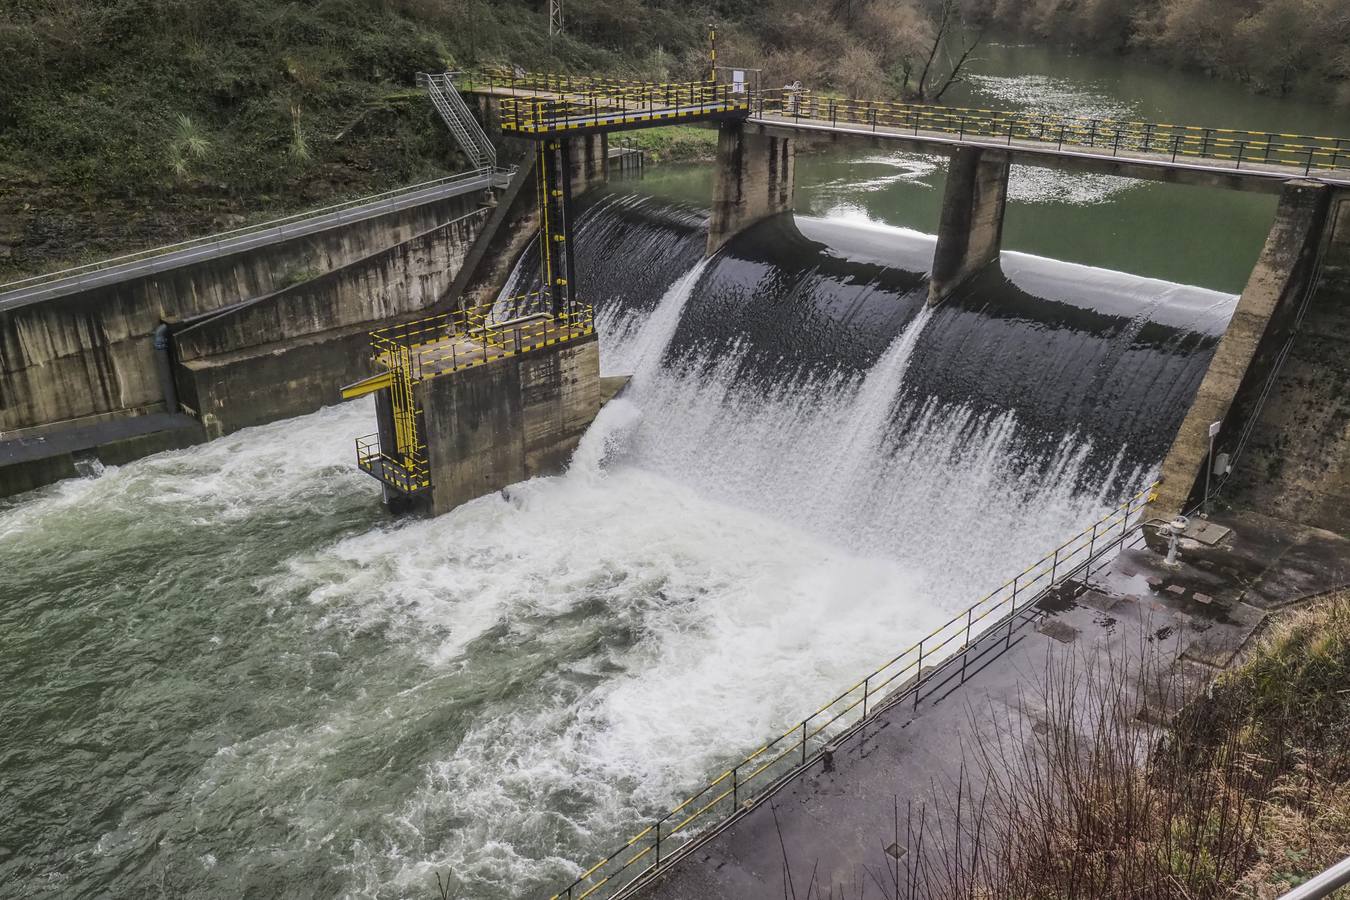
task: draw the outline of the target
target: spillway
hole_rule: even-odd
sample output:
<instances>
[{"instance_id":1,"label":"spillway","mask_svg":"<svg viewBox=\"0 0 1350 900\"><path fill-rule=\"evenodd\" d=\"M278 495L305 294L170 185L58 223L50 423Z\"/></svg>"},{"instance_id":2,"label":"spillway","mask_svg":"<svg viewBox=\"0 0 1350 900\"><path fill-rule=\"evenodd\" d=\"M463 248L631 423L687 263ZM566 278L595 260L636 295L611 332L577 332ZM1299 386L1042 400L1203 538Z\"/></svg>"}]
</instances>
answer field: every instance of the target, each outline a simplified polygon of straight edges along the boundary
<instances>
[{"instance_id":1,"label":"spillway","mask_svg":"<svg viewBox=\"0 0 1350 900\"><path fill-rule=\"evenodd\" d=\"M609 850L729 761L776 733L1144 483L1164 452L1234 304L1232 296L1015 254L947 305L924 307L932 237L897 229L805 217L775 219L744 234L710 262L701 262L706 213L645 197L602 192L585 209L578 232L581 293L597 304L606 372L635 375L626 393L602 411L565 476L527 482L436 519L388 519L351 459L351 442L373 415L363 402L257 428L0 503L0 678L5 729L0 800L0 868L11 885L131 897L169 887L184 894L396 897L432 891L436 872L451 877L453 897L532 897L572 878L575 864Z\"/></svg>"}]
</instances>

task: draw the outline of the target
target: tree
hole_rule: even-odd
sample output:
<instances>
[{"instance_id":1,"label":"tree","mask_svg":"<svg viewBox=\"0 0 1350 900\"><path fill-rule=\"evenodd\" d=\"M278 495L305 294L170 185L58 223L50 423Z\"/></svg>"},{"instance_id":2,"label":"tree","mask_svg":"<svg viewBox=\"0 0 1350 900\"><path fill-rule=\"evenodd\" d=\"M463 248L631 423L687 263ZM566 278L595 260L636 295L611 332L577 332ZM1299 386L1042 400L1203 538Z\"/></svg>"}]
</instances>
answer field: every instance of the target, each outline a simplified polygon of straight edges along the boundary
<instances>
[{"instance_id":1,"label":"tree","mask_svg":"<svg viewBox=\"0 0 1350 900\"><path fill-rule=\"evenodd\" d=\"M937 103L950 88L963 80L963 69L984 38L984 27L980 26L972 30L961 10L959 0L937 0L935 10L931 17L932 30L924 49L903 61L901 68L901 94L907 98L921 103Z\"/></svg>"}]
</instances>

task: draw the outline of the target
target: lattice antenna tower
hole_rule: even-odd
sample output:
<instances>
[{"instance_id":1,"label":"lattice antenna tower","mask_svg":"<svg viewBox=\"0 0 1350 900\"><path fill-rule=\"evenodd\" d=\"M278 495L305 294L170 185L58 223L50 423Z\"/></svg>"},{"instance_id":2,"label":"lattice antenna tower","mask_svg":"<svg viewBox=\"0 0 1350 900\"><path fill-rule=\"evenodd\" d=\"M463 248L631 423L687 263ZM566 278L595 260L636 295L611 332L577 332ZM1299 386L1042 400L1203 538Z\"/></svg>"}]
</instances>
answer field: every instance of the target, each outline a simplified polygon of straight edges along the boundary
<instances>
[{"instance_id":1,"label":"lattice antenna tower","mask_svg":"<svg viewBox=\"0 0 1350 900\"><path fill-rule=\"evenodd\" d=\"M564 33L563 3L563 0L549 0L549 33L550 37Z\"/></svg>"}]
</instances>

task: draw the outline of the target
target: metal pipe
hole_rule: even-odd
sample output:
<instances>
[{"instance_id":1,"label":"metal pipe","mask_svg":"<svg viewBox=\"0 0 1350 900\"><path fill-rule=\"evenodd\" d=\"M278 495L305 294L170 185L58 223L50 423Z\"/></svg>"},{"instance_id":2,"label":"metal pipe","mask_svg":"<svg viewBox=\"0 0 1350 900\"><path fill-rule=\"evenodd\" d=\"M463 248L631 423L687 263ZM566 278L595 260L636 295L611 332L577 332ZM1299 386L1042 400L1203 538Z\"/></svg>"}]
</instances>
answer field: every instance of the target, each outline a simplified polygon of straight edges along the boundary
<instances>
[{"instance_id":1,"label":"metal pipe","mask_svg":"<svg viewBox=\"0 0 1350 900\"><path fill-rule=\"evenodd\" d=\"M1327 897L1340 888L1350 884L1350 858L1346 858L1336 865L1326 870L1321 874L1302 885L1281 896L1280 900L1317 900Z\"/></svg>"},{"instance_id":2,"label":"metal pipe","mask_svg":"<svg viewBox=\"0 0 1350 900\"><path fill-rule=\"evenodd\" d=\"M167 323L161 322L154 332L154 347L158 377L167 413L174 414L180 411L173 370L170 328Z\"/></svg>"}]
</instances>

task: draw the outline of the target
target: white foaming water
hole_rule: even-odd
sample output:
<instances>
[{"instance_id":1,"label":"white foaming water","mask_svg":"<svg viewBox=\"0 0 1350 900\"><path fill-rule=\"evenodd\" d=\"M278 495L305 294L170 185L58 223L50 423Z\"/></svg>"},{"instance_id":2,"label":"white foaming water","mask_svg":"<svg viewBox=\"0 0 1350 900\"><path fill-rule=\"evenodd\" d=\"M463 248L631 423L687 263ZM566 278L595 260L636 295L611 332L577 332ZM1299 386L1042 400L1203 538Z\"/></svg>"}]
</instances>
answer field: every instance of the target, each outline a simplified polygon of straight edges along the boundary
<instances>
[{"instance_id":1,"label":"white foaming water","mask_svg":"<svg viewBox=\"0 0 1350 900\"><path fill-rule=\"evenodd\" d=\"M597 326L601 334L603 375L631 374L635 382L646 381L659 368L663 354L678 327L684 308L695 287L712 260L706 257L672 284L652 311L631 311L625 314L615 313L606 310L599 315Z\"/></svg>"}]
</instances>

